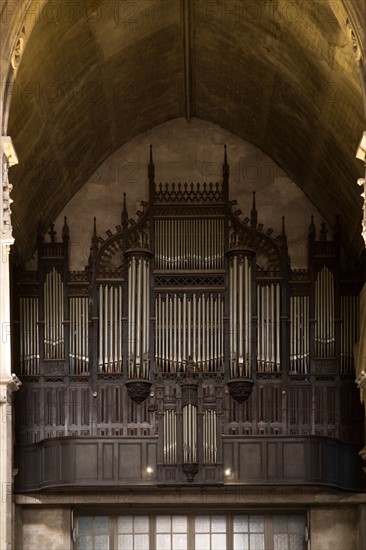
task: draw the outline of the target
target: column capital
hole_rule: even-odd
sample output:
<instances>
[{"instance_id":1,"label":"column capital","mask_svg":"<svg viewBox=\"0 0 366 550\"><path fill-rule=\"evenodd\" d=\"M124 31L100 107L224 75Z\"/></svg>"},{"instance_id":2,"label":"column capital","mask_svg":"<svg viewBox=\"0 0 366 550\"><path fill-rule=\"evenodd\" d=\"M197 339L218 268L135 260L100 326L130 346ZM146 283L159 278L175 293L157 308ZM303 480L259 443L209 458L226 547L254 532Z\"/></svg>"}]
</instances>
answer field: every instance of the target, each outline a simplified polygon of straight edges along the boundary
<instances>
[{"instance_id":1,"label":"column capital","mask_svg":"<svg viewBox=\"0 0 366 550\"><path fill-rule=\"evenodd\" d=\"M6 404L8 401L8 396L14 392L19 390L19 389L22 384L18 377L13 373L10 377L6 372L4 375L0 374L0 406Z\"/></svg>"},{"instance_id":2,"label":"column capital","mask_svg":"<svg viewBox=\"0 0 366 550\"><path fill-rule=\"evenodd\" d=\"M8 167L10 167L16 164L18 164L18 157L15 150L14 145L10 136L0 136L0 150L3 155L4 153L7 158Z\"/></svg>"},{"instance_id":3,"label":"column capital","mask_svg":"<svg viewBox=\"0 0 366 550\"><path fill-rule=\"evenodd\" d=\"M13 142L9 136L0 136L0 175L1 179L0 198L0 234L5 244L5 252L13 244L11 220L11 204L13 201L10 196L12 190L12 186L8 177L8 168L18 163L18 158L14 148ZM4 257L4 251L1 250L2 260Z\"/></svg>"}]
</instances>

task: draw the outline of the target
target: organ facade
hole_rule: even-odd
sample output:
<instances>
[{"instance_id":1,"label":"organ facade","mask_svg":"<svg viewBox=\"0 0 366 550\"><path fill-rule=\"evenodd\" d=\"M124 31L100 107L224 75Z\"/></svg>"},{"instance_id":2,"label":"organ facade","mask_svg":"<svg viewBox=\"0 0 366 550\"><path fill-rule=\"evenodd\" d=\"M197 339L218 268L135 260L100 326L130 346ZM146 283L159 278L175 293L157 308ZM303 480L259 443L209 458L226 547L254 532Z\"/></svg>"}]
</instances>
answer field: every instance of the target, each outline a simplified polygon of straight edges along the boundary
<instances>
[{"instance_id":1,"label":"organ facade","mask_svg":"<svg viewBox=\"0 0 366 550\"><path fill-rule=\"evenodd\" d=\"M129 487L212 487L284 484L312 485L359 491L366 489L358 453L363 440L362 410L354 381L353 347L358 338L358 298L363 280L362 270L343 261L338 224L331 236L324 224L317 228L311 219L308 238L308 265L296 270L291 268L285 224L277 237L261 223L254 198L243 215L229 193L229 167L225 151L221 182L156 184L152 150L148 167L149 196L133 219L128 216L125 197L121 197L121 223L103 237L98 234L98 220L94 218L88 264L82 272L69 269L69 228L66 218L59 238L53 226L38 238L38 270L14 270L13 303L15 371L22 383L16 403L16 490L20 493L74 487L124 488Z\"/></svg>"}]
</instances>

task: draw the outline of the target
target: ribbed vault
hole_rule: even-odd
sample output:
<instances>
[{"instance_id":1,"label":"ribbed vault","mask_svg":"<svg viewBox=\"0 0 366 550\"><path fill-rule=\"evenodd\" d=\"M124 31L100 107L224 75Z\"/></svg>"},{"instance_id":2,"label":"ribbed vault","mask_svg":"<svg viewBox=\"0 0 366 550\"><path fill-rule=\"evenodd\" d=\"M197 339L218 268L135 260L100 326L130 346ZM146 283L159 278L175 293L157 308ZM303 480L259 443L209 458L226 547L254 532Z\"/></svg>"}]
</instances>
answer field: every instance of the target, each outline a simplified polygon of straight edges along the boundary
<instances>
[{"instance_id":1,"label":"ribbed vault","mask_svg":"<svg viewBox=\"0 0 366 550\"><path fill-rule=\"evenodd\" d=\"M194 116L216 123L259 147L285 170L303 190L331 225L339 213L345 243L357 254L363 245L360 236L361 202L356 181L362 174L362 165L353 158L364 127L362 90L352 45L340 23L345 19L343 4L325 1L235 0L214 2L181 0L139 0L135 2L116 2L111 0L60 2L50 1L38 13L12 88L8 132L13 140L21 163L11 169L14 224L19 252L26 254L34 246L38 224L44 229L108 155L135 136L165 121L184 116L188 119ZM350 4L355 19L362 14L357 1Z\"/></svg>"}]
</instances>

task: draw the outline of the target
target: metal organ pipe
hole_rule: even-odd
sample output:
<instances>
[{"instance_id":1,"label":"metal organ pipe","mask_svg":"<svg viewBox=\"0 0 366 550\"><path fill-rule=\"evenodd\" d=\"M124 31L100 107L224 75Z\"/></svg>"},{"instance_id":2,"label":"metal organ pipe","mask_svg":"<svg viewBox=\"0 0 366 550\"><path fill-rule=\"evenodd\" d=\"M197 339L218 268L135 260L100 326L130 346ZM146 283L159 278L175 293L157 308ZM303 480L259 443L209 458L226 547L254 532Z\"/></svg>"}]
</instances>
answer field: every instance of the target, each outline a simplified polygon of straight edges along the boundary
<instances>
[{"instance_id":1,"label":"metal organ pipe","mask_svg":"<svg viewBox=\"0 0 366 550\"><path fill-rule=\"evenodd\" d=\"M335 335L334 328L334 278L332 273L325 265L318 274L315 282L316 316L315 341L316 355L321 358L330 358L334 356Z\"/></svg>"},{"instance_id":2,"label":"metal organ pipe","mask_svg":"<svg viewBox=\"0 0 366 550\"><path fill-rule=\"evenodd\" d=\"M38 327L38 297L21 297L19 300L19 305L20 341L20 371L22 375L39 375L39 350Z\"/></svg>"}]
</instances>

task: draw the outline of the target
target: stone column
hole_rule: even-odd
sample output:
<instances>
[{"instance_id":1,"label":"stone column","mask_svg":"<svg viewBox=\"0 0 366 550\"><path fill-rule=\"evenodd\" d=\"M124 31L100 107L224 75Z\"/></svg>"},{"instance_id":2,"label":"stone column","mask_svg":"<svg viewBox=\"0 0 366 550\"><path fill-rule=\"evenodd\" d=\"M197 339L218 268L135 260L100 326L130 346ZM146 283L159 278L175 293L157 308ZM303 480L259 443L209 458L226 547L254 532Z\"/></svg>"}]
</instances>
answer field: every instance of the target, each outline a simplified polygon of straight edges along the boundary
<instances>
[{"instance_id":1,"label":"stone column","mask_svg":"<svg viewBox=\"0 0 366 550\"><path fill-rule=\"evenodd\" d=\"M364 405L365 411L365 419L366 417L366 345L366 282L360 294L360 313L359 318L360 326L359 335L360 333L359 341L355 346L354 351L356 371L356 382L359 388L361 401ZM366 461L366 444L360 452L361 457ZM366 432L363 440L366 442ZM366 465L364 470L366 474Z\"/></svg>"},{"instance_id":2,"label":"stone column","mask_svg":"<svg viewBox=\"0 0 366 550\"><path fill-rule=\"evenodd\" d=\"M8 179L8 168L17 163L18 160L10 137L0 136L0 170L1 178L0 201L0 307L0 325L1 329L0 350L0 488L0 549L5 550L10 550L12 546L11 542L12 512L12 461L13 451L12 428L12 392L17 389L20 383L16 376L11 374L10 316L9 256L10 248L14 241L12 236L11 219L11 202L10 194L12 187Z\"/></svg>"}]
</instances>

